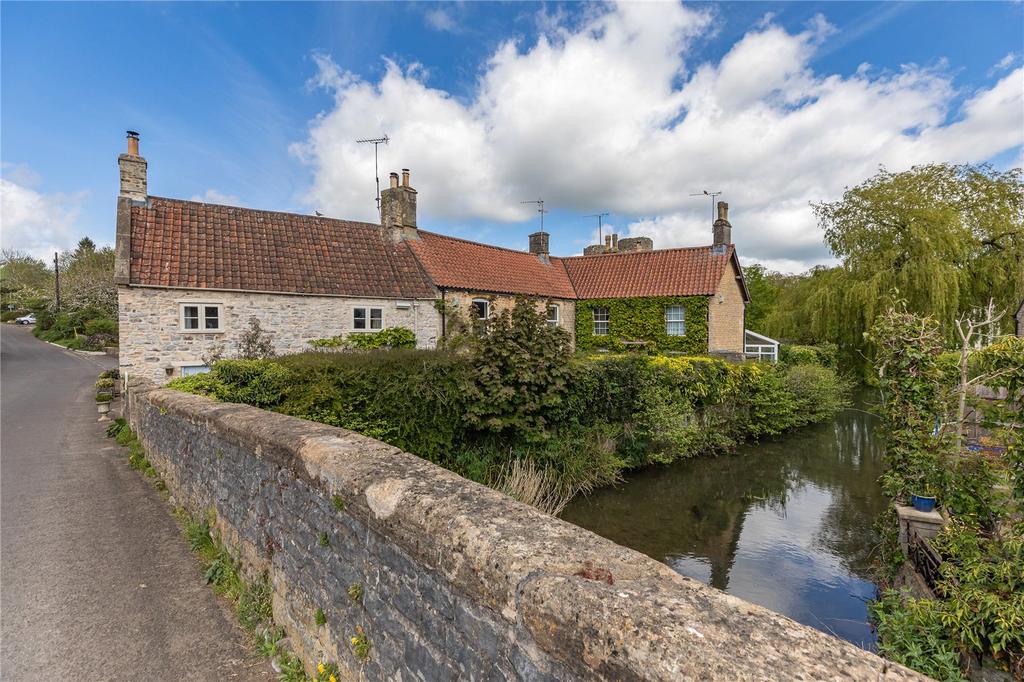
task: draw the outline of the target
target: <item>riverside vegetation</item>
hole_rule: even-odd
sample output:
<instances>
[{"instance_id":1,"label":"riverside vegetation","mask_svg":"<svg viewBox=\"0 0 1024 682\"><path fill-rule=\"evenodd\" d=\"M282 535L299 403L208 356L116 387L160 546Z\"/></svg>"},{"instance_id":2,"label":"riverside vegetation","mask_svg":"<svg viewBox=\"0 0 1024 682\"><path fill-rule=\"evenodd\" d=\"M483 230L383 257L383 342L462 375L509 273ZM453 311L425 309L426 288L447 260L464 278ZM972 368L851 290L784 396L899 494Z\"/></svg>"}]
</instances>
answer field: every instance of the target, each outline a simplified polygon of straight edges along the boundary
<instances>
[{"instance_id":1,"label":"riverside vegetation","mask_svg":"<svg viewBox=\"0 0 1024 682\"><path fill-rule=\"evenodd\" d=\"M617 481L624 470L727 449L744 439L776 436L791 428L827 419L846 402L847 384L835 373L828 350L793 352L790 364L732 363L710 357L612 354L573 357L566 332L550 327L530 302L522 300L490 321L486 334L451 333L446 347L438 350L391 349L324 352L324 348L352 346L344 341L315 342L320 351L270 358L215 361L209 373L173 380L170 387L227 401L243 403L352 430L383 441L555 514L575 495ZM384 346L401 345L406 335L393 331ZM451 318L448 330L461 329Z\"/></svg>"},{"instance_id":2,"label":"riverside vegetation","mask_svg":"<svg viewBox=\"0 0 1024 682\"><path fill-rule=\"evenodd\" d=\"M942 681L960 680L979 667L1007 670L1015 679L1024 679L1024 453L1022 449L1020 405L1024 403L1024 339L1007 336L976 350L964 339L961 352L944 352L943 332L937 319L908 312L902 302L880 316L867 339L875 348L878 381L884 401L881 412L886 442L887 470L881 480L884 492L895 501L906 505L911 494L935 495L950 521L932 543L942 560L935 599L915 599L896 589L885 589L871 608L878 629L880 653ZM878 522L884 539L882 553L883 584L891 584L905 558L896 539L895 515L891 510ZM965 430L963 400L967 398L979 412L980 425L989 431L984 449L961 438ZM1005 391L1005 399L979 399L966 395L971 384ZM961 318L960 329L971 328L968 320Z\"/></svg>"}]
</instances>

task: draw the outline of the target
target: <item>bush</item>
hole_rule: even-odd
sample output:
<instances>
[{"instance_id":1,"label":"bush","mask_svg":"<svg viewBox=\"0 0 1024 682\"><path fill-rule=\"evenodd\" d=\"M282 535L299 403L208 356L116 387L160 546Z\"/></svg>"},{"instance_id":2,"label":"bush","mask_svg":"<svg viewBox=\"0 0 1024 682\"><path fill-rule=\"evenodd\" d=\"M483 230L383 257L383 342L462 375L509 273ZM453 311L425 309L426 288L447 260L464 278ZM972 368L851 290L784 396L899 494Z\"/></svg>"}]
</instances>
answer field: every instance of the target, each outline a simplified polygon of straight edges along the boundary
<instances>
[{"instance_id":1,"label":"bush","mask_svg":"<svg viewBox=\"0 0 1024 682\"><path fill-rule=\"evenodd\" d=\"M414 332L404 327L394 327L371 333L351 333L347 337L339 336L312 340L308 343L316 349L333 350L339 350L358 349L363 350L386 349L412 349L416 347L416 340Z\"/></svg>"},{"instance_id":2,"label":"bush","mask_svg":"<svg viewBox=\"0 0 1024 682\"><path fill-rule=\"evenodd\" d=\"M880 599L870 604L869 609L877 628L879 643L879 654L943 682L959 682L963 679L959 667L959 654L955 645L950 639L942 621L942 615L938 601L905 597L896 590L887 590Z\"/></svg>"},{"instance_id":3,"label":"bush","mask_svg":"<svg viewBox=\"0 0 1024 682\"><path fill-rule=\"evenodd\" d=\"M350 429L379 439L443 465L453 456L453 450L465 439L462 415L466 412L465 386L471 369L466 358L442 351L403 350L369 353L308 353L281 357L276 361L290 372L291 382L276 409L281 412Z\"/></svg>"},{"instance_id":4,"label":"bush","mask_svg":"<svg viewBox=\"0 0 1024 682\"><path fill-rule=\"evenodd\" d=\"M823 366L800 364L785 369L784 373L786 388L793 397L794 407L794 426L800 426L823 421L839 410L849 405L850 383L839 377L836 372Z\"/></svg>"},{"instance_id":5,"label":"bush","mask_svg":"<svg viewBox=\"0 0 1024 682\"><path fill-rule=\"evenodd\" d=\"M28 311L23 309L19 309L17 310L13 310L0 313L0 322L6 323L28 314Z\"/></svg>"},{"instance_id":6,"label":"bush","mask_svg":"<svg viewBox=\"0 0 1024 682\"><path fill-rule=\"evenodd\" d=\"M781 344L779 350L779 360L782 364L791 366L804 365L817 365L830 368L836 368L838 349L835 344L826 343L815 346L788 344Z\"/></svg>"},{"instance_id":7,"label":"bush","mask_svg":"<svg viewBox=\"0 0 1024 682\"><path fill-rule=\"evenodd\" d=\"M105 318L89 319L83 324L83 334L90 336L102 334L116 338L118 334L118 323L114 320Z\"/></svg>"}]
</instances>

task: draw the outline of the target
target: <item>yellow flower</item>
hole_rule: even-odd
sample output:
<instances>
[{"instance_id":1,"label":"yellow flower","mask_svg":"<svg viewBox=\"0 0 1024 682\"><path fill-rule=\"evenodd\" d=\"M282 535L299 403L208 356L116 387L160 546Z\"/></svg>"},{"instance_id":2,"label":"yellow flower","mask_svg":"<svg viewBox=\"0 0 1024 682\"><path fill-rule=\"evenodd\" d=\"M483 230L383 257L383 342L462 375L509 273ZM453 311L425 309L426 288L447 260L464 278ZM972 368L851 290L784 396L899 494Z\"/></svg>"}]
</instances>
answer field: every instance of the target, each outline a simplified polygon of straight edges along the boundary
<instances>
[{"instance_id":1,"label":"yellow flower","mask_svg":"<svg viewBox=\"0 0 1024 682\"><path fill-rule=\"evenodd\" d=\"M351 642L353 645L358 643L358 637L352 637L351 640Z\"/></svg>"},{"instance_id":2,"label":"yellow flower","mask_svg":"<svg viewBox=\"0 0 1024 682\"><path fill-rule=\"evenodd\" d=\"M328 677L329 682L338 682L333 674Z\"/></svg>"},{"instance_id":3,"label":"yellow flower","mask_svg":"<svg viewBox=\"0 0 1024 682\"><path fill-rule=\"evenodd\" d=\"M317 667L318 673L322 674L324 673L326 669L323 663L319 663Z\"/></svg>"}]
</instances>

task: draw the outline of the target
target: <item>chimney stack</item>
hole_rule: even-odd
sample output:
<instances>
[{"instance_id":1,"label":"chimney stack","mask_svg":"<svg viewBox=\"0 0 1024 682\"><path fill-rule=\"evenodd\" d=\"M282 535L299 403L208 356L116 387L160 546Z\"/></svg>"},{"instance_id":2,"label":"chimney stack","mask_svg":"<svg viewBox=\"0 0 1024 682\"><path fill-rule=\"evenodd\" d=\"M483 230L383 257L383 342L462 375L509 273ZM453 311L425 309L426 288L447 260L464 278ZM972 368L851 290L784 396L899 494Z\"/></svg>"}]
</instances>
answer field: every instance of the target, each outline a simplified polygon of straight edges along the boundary
<instances>
[{"instance_id":1,"label":"chimney stack","mask_svg":"<svg viewBox=\"0 0 1024 682\"><path fill-rule=\"evenodd\" d=\"M713 247L723 247L732 243L731 234L731 225L728 219L728 203L720 200L717 204L718 217L713 224Z\"/></svg>"},{"instance_id":2,"label":"chimney stack","mask_svg":"<svg viewBox=\"0 0 1024 682\"><path fill-rule=\"evenodd\" d=\"M119 196L128 198L134 201L145 201L148 193L147 184L147 162L139 153L139 133L129 130L127 134L127 152L118 156L118 161L120 176L120 187Z\"/></svg>"},{"instance_id":3,"label":"chimney stack","mask_svg":"<svg viewBox=\"0 0 1024 682\"><path fill-rule=\"evenodd\" d=\"M539 256L543 259L548 257L549 253L549 233L540 231L529 235L529 252Z\"/></svg>"},{"instance_id":4,"label":"chimney stack","mask_svg":"<svg viewBox=\"0 0 1024 682\"><path fill-rule=\"evenodd\" d=\"M394 240L418 239L416 216L417 191L410 186L410 176L409 169L402 169L402 183L399 184L397 173L390 173L390 187L381 192L381 223L383 227L389 229Z\"/></svg>"}]
</instances>

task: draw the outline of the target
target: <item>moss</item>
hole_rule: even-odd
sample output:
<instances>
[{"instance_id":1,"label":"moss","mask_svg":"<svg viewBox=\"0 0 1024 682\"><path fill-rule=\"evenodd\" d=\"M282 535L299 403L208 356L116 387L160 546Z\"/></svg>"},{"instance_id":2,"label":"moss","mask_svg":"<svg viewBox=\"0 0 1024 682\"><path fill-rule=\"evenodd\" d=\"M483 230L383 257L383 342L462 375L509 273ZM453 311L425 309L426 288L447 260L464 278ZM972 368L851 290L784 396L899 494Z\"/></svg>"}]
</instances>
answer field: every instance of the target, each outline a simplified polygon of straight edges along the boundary
<instances>
[{"instance_id":1,"label":"moss","mask_svg":"<svg viewBox=\"0 0 1024 682\"><path fill-rule=\"evenodd\" d=\"M576 348L582 351L605 349L612 351L623 351L630 347L622 342L635 341L647 341L645 349L651 351L673 351L692 354L707 353L708 335L708 297L702 296L595 299L576 302ZM681 336L670 336L666 333L665 312L666 306L682 305L685 309L685 334ZM607 308L609 312L609 333L605 336L594 336L593 331L593 312L594 308Z\"/></svg>"}]
</instances>

